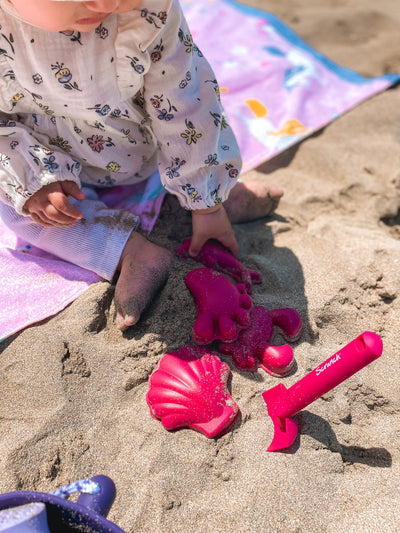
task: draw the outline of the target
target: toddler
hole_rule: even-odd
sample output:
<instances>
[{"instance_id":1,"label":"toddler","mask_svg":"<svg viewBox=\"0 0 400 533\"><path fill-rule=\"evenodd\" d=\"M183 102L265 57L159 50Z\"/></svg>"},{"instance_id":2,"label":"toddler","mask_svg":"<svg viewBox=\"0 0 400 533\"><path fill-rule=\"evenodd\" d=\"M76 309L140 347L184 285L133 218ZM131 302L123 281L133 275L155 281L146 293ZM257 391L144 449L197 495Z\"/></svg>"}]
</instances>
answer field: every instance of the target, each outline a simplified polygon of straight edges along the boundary
<instances>
[{"instance_id":1,"label":"toddler","mask_svg":"<svg viewBox=\"0 0 400 533\"><path fill-rule=\"evenodd\" d=\"M90 270L109 280L119 271L115 292L116 324L121 331L138 322L141 313L168 276L171 261L170 252L152 243L137 231L139 218L126 211L111 209L99 200L96 192L100 188L131 184L148 179L158 171L164 188L177 197L182 207L192 211L192 241L190 254L196 256L207 239L216 238L236 255L238 247L231 224L264 216L275 210L282 193L278 188L254 182L238 182L241 163L238 147L221 105L218 86L211 68L193 41L178 0L0 0L0 215L5 224L26 241L63 259Z\"/></svg>"}]
</instances>

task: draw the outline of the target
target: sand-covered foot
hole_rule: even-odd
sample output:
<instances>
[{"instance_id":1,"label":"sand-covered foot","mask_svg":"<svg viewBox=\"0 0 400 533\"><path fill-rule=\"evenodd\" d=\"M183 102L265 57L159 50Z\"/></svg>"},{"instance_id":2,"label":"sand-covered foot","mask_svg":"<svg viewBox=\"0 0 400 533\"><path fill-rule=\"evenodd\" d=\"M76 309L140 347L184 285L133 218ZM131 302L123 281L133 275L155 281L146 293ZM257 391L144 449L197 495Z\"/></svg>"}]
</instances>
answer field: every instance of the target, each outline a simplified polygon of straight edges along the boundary
<instances>
[{"instance_id":1,"label":"sand-covered foot","mask_svg":"<svg viewBox=\"0 0 400 533\"><path fill-rule=\"evenodd\" d=\"M234 223L246 222L262 218L271 214L275 211L283 194L282 190L275 186L266 184L260 181L252 180L239 182L232 189L228 198L224 203L224 206L231 222Z\"/></svg>"},{"instance_id":2,"label":"sand-covered foot","mask_svg":"<svg viewBox=\"0 0 400 533\"><path fill-rule=\"evenodd\" d=\"M124 330L138 322L141 314L167 279L171 263L171 255L167 250L152 243L136 232L133 232L126 245L121 256L120 267L120 274L116 286L114 299L116 311L116 325L118 329Z\"/></svg>"}]
</instances>

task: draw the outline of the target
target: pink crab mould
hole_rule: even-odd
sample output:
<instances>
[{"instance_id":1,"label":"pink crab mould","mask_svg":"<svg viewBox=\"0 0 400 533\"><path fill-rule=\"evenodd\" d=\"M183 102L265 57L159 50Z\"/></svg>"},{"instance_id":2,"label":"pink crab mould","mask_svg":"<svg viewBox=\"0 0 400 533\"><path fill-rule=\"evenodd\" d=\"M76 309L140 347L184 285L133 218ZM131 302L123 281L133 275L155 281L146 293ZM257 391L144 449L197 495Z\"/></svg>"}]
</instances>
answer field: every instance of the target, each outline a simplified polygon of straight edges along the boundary
<instances>
[{"instance_id":1,"label":"pink crab mould","mask_svg":"<svg viewBox=\"0 0 400 533\"><path fill-rule=\"evenodd\" d=\"M164 355L155 371L151 376L149 382L149 389L146 398L152 416L160 421L167 430L175 430L181 428L188 428L202 433L210 438L218 438L227 432L233 424L239 413L239 408L227 390L227 382L230 371L228 366L204 347L192 346L187 345L175 352L168 353Z\"/></svg>"}]
</instances>

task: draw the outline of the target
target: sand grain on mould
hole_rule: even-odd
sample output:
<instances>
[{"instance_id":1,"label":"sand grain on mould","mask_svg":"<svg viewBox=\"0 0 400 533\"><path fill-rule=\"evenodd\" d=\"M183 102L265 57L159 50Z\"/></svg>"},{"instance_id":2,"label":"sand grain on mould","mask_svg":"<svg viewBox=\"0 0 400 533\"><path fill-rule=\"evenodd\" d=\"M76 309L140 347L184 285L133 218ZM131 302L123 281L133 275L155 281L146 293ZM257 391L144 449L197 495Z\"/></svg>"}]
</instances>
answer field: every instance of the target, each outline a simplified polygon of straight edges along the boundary
<instances>
[{"instance_id":1,"label":"sand grain on mould","mask_svg":"<svg viewBox=\"0 0 400 533\"><path fill-rule=\"evenodd\" d=\"M237 371L228 356L221 357L231 367L230 394L242 410L231 432L216 441L189 430L168 433L151 415L145 399L150 376L164 353L173 351L190 342L196 310L184 282L185 274L198 266L189 260L175 259L169 280L137 325L122 335L113 325L113 291L106 282L97 283L59 315L2 343L0 364L0 492L18 489L51 490L74 480L101 473L111 476L117 484L117 498L108 517L128 533L139 532L317 532L394 533L399 531L400 457L400 360L398 334L400 327L400 135L400 86L361 104L309 139L251 173L250 177L275 183L286 192L275 217L235 226L241 248L240 259L247 267L261 270L262 284L253 286L253 304L268 307L295 307L303 317L303 336L293 345L297 371L280 381L260 370L255 374ZM400 11L395 1L353 0L316 0L306 4L301 0L252 0L249 4L272 11L333 61L369 76L392 71L400 72ZM366 329L381 334L384 346L383 356L297 415L299 436L289 453L266 453L275 431L260 393L280 382L289 387ZM172 252L190 235L190 217L184 210L177 212L175 199L167 198L152 239ZM274 343L285 342L277 334Z\"/></svg>"}]
</instances>

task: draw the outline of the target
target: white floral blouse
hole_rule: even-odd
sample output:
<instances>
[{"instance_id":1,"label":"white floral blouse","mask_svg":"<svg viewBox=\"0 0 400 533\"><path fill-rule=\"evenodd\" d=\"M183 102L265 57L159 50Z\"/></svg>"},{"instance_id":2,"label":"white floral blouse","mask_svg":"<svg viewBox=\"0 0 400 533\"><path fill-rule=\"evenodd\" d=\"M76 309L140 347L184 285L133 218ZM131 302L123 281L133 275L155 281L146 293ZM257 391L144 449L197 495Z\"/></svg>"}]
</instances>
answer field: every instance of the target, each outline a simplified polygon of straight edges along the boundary
<instances>
[{"instance_id":1,"label":"white floral blouse","mask_svg":"<svg viewBox=\"0 0 400 533\"><path fill-rule=\"evenodd\" d=\"M158 168L165 189L177 196L183 208L194 210L208 207L226 199L238 176L241 165L239 149L220 102L218 84L208 63L194 43L177 0L144 0L137 9L125 14L109 16L96 30L87 33L73 32L48 32L22 21L5 0L0 1L0 199L22 214L25 201L41 187L54 181L69 180L98 187L128 184L148 178Z\"/></svg>"}]
</instances>

